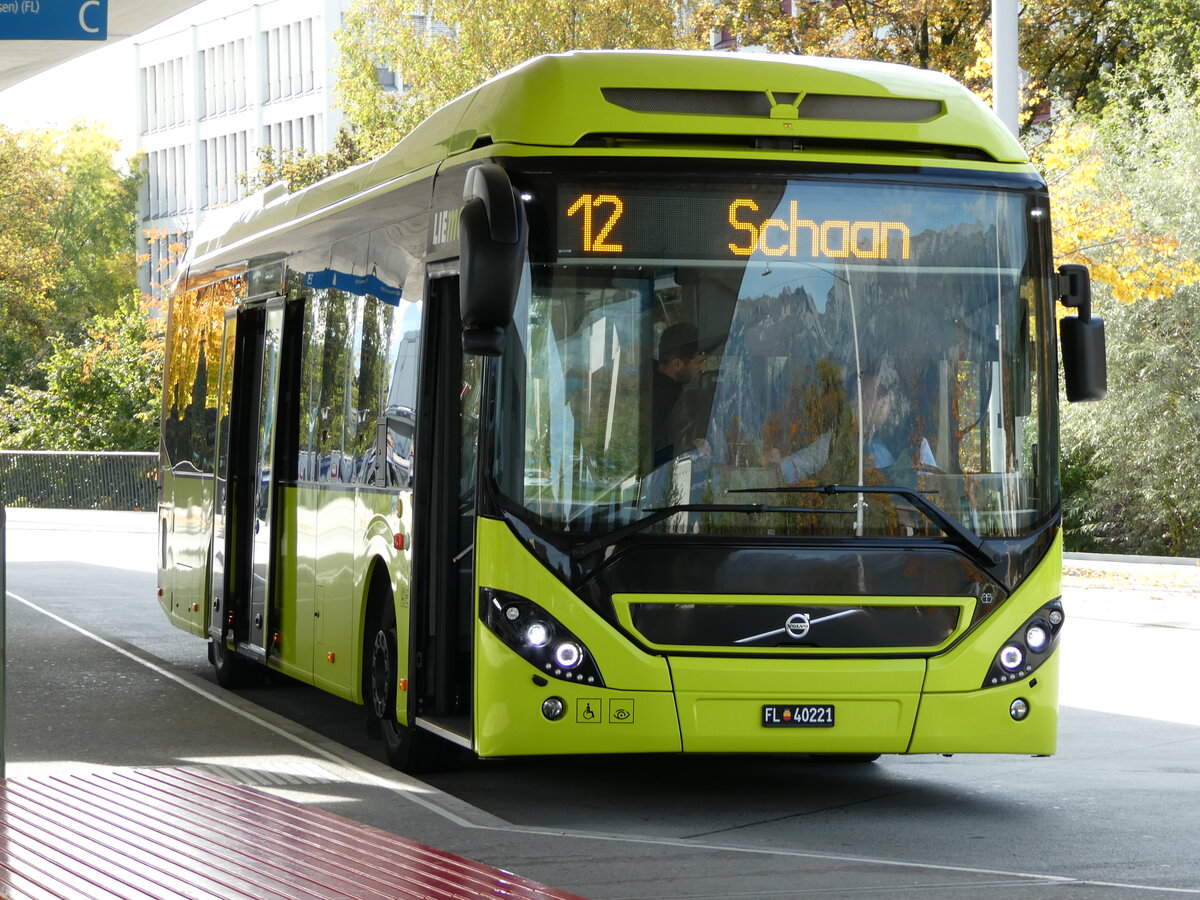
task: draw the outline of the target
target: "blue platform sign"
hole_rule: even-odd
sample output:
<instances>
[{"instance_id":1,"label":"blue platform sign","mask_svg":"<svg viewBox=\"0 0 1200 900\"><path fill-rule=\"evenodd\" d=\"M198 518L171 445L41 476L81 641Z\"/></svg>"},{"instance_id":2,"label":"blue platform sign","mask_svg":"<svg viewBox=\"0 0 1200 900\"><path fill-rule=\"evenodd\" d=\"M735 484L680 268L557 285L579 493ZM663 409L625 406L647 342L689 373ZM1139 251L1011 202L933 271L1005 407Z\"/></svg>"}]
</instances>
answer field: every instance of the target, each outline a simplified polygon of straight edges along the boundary
<instances>
[{"instance_id":1,"label":"blue platform sign","mask_svg":"<svg viewBox=\"0 0 1200 900\"><path fill-rule=\"evenodd\" d=\"M107 39L108 0L0 0L0 40L76 40L103 41Z\"/></svg>"}]
</instances>

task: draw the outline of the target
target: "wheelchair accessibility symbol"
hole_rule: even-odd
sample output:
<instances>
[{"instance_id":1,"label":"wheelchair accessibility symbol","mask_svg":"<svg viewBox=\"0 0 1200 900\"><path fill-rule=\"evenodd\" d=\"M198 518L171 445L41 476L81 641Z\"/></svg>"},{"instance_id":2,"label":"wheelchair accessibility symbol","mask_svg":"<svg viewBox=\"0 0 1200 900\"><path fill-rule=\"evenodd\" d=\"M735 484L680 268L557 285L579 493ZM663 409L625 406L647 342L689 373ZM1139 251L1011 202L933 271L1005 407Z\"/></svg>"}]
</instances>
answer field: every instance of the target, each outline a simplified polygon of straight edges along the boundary
<instances>
[{"instance_id":1,"label":"wheelchair accessibility symbol","mask_svg":"<svg viewBox=\"0 0 1200 900\"><path fill-rule=\"evenodd\" d=\"M577 723L586 724L597 724L601 722L603 717L603 700L596 698L584 698L577 701L576 708L576 719Z\"/></svg>"}]
</instances>

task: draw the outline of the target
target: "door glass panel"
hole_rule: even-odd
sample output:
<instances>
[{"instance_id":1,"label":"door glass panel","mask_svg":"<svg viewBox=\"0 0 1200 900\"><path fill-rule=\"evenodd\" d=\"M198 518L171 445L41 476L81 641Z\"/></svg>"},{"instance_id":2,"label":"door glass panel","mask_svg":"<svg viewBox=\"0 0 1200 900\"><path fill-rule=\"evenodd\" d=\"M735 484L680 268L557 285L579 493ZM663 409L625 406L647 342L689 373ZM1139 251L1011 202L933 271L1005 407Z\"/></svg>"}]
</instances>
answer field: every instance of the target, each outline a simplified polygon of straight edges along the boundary
<instances>
[{"instance_id":1,"label":"door glass panel","mask_svg":"<svg viewBox=\"0 0 1200 900\"><path fill-rule=\"evenodd\" d=\"M258 407L254 485L250 640L256 645L265 646L268 612L268 591L270 580L272 521L272 463L274 452L276 415L278 406L278 381L283 309L279 307L267 312L263 338L259 403Z\"/></svg>"}]
</instances>

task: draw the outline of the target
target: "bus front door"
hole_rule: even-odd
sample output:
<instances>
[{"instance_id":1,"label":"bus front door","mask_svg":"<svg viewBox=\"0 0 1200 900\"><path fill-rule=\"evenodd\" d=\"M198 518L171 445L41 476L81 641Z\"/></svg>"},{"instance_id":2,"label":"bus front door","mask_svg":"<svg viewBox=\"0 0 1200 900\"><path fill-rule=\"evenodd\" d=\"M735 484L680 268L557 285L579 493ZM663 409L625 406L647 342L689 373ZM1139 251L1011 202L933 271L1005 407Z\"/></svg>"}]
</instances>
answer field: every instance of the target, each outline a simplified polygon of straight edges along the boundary
<instances>
[{"instance_id":1,"label":"bus front door","mask_svg":"<svg viewBox=\"0 0 1200 900\"><path fill-rule=\"evenodd\" d=\"M423 433L419 440L417 471L418 508L423 510L422 524L429 541L423 559L426 590L416 592L423 602L416 614L413 649L421 663L416 713L418 725L464 747L471 748L474 602L474 548L479 421L483 366L480 357L463 355L457 277L444 277L431 281L429 320L431 335L426 344ZM426 477L421 478L422 458Z\"/></svg>"}]
</instances>

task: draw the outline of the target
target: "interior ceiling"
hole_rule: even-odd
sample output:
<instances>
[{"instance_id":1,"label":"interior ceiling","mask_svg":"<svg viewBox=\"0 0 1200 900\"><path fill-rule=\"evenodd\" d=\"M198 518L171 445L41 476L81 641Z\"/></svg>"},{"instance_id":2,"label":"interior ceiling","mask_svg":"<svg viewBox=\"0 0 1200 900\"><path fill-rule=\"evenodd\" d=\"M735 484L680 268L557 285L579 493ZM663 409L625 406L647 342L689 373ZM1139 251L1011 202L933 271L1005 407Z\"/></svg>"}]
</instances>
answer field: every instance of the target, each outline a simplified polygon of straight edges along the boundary
<instances>
[{"instance_id":1,"label":"interior ceiling","mask_svg":"<svg viewBox=\"0 0 1200 900\"><path fill-rule=\"evenodd\" d=\"M34 41L0 40L0 91L72 59L135 35L172 16L202 2L202 0L156 0L152 4L141 0L108 0L108 18L107 41Z\"/></svg>"}]
</instances>

